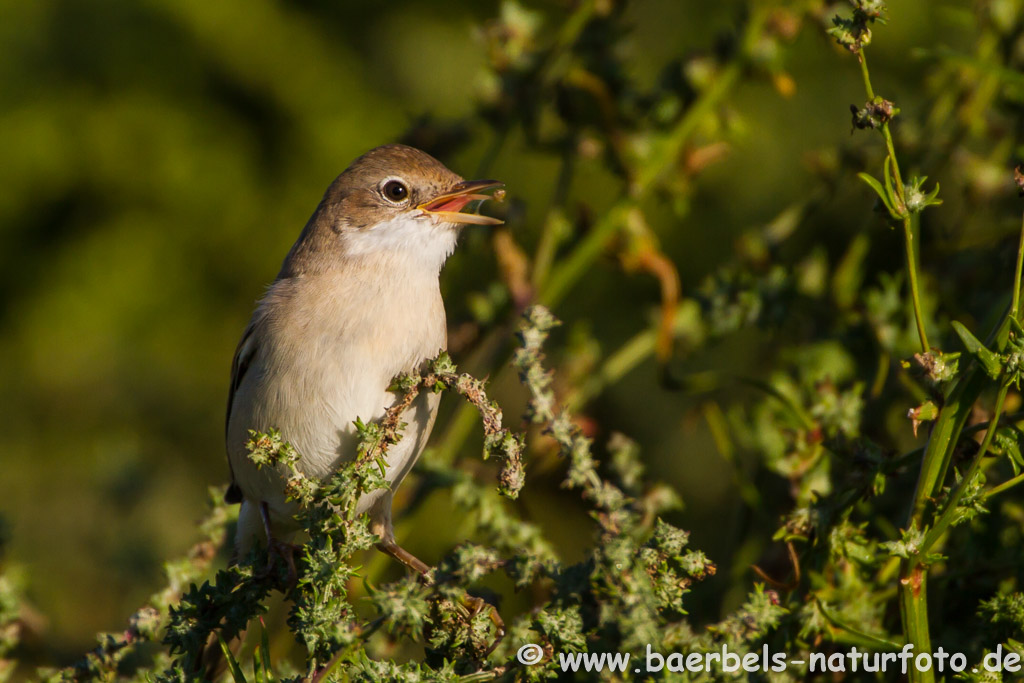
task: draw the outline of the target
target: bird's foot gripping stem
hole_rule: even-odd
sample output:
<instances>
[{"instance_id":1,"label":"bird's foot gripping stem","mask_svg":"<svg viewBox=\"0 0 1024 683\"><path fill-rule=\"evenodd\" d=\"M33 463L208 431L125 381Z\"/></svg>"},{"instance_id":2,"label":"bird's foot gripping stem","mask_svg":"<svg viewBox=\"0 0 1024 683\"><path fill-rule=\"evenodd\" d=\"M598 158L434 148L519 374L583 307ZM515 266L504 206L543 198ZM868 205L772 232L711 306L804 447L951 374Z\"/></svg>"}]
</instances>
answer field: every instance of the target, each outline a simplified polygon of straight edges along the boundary
<instances>
[{"instance_id":1,"label":"bird's foot gripping stem","mask_svg":"<svg viewBox=\"0 0 1024 683\"><path fill-rule=\"evenodd\" d=\"M505 634L505 625L496 608L482 598L466 594L456 606L464 618L468 621L479 614L486 608L490 610L489 617L495 628L496 635L495 639L483 654L486 658L501 642ZM393 540L383 540L377 544L377 548L419 574L428 585L433 585L433 580L430 574L431 569L428 565L400 546Z\"/></svg>"},{"instance_id":2,"label":"bird's foot gripping stem","mask_svg":"<svg viewBox=\"0 0 1024 683\"><path fill-rule=\"evenodd\" d=\"M489 617L495 628L495 639L486 650L482 656L486 657L491 654L494 650L501 642L505 635L505 625L496 607L487 602L481 597L466 595L463 601L463 606L469 610L469 615L470 619L478 614L485 608L489 609Z\"/></svg>"}]
</instances>

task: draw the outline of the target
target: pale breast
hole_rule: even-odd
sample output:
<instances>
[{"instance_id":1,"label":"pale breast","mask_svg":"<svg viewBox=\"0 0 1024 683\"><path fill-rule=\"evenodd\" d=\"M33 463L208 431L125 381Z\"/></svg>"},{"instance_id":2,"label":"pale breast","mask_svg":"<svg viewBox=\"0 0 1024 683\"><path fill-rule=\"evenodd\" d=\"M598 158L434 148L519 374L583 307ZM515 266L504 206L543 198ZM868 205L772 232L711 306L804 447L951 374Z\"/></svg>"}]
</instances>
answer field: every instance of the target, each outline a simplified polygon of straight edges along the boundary
<instances>
[{"instance_id":1,"label":"pale breast","mask_svg":"<svg viewBox=\"0 0 1024 683\"><path fill-rule=\"evenodd\" d=\"M249 428L262 432L274 427L303 455L298 468L309 476L324 477L355 456L357 439L354 421L358 418L366 422L379 419L396 399L387 389L395 375L414 371L446 346L444 312L436 280L367 281L368 273L347 272L277 282L264 299L255 315L255 354L236 392L228 425L228 450L235 477L247 499L268 502L277 518L291 515L285 502L280 472L258 471L245 454ZM401 441L389 450L387 478L393 490L410 469L425 446L436 412L439 396L423 394L402 416L407 425ZM359 505L366 509L372 501L369 497ZM324 279L343 277L342 281Z\"/></svg>"}]
</instances>

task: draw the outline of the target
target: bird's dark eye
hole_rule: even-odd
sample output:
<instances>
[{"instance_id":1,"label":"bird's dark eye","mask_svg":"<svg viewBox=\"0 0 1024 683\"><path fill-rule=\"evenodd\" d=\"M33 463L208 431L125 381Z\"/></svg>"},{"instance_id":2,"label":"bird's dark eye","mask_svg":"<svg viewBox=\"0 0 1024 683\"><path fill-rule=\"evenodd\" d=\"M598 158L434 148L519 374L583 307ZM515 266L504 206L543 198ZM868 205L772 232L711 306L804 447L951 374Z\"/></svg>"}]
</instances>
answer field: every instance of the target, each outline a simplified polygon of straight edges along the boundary
<instances>
[{"instance_id":1,"label":"bird's dark eye","mask_svg":"<svg viewBox=\"0 0 1024 683\"><path fill-rule=\"evenodd\" d=\"M402 182L398 180L390 180L383 185L382 192L386 198L394 202L400 202L405 200L408 196L409 192L407 186Z\"/></svg>"}]
</instances>

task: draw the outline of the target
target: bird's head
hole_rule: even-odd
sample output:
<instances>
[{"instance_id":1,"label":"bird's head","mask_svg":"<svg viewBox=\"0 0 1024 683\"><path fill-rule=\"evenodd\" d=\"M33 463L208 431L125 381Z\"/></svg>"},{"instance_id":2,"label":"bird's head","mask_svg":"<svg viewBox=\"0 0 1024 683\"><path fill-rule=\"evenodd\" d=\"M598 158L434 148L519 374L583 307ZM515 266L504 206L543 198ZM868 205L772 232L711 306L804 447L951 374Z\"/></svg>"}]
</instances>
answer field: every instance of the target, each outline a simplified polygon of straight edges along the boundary
<instances>
[{"instance_id":1,"label":"bird's head","mask_svg":"<svg viewBox=\"0 0 1024 683\"><path fill-rule=\"evenodd\" d=\"M503 184L493 180L466 181L428 154L412 147L395 144L377 147L355 160L331 185L289 257L310 260L322 254L351 258L374 256L394 259L439 269L454 249L460 229L467 224L496 225L503 221L471 211L493 196L480 193L497 188Z\"/></svg>"}]
</instances>

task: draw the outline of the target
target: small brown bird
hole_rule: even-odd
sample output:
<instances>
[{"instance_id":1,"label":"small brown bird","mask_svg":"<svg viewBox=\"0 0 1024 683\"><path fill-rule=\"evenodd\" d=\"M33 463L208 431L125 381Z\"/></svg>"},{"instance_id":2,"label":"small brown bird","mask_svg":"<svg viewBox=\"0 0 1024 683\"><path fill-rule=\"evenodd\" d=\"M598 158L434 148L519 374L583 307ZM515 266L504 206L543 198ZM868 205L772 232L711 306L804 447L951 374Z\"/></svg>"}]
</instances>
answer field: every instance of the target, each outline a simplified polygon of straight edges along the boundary
<instances>
[{"instance_id":1,"label":"small brown bird","mask_svg":"<svg viewBox=\"0 0 1024 683\"><path fill-rule=\"evenodd\" d=\"M283 467L258 469L248 458L245 445L252 430L278 429L302 456L296 467L305 475L322 479L356 456L356 418L366 422L380 418L397 399L388 389L394 376L415 371L447 347L446 319L438 275L465 224L494 225L502 221L462 210L490 197L477 192L501 185L494 180L465 181L427 153L402 145L387 145L373 149L353 162L331 185L288 254L277 277L257 307L241 339L233 363L226 429L227 451L233 479L227 500L241 503L235 549L243 556L254 544L286 539L294 530L294 504L285 500ZM423 391L403 414L403 439L386 452L388 489L366 493L358 503L358 512L368 512L380 549L422 574L429 567L395 543L391 518L392 495L422 453L435 419L439 395Z\"/></svg>"}]
</instances>

